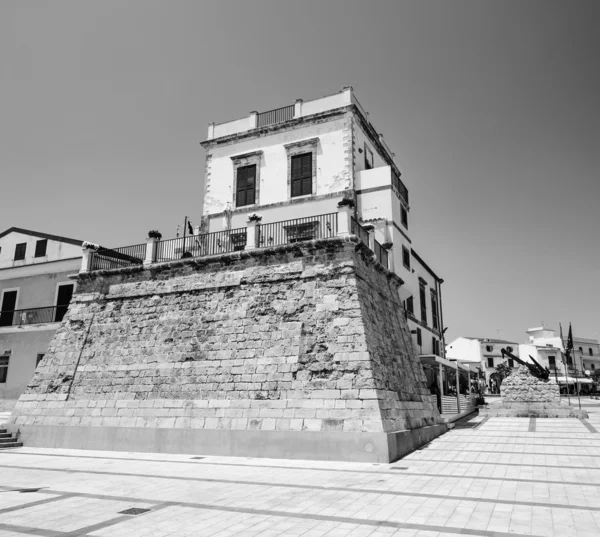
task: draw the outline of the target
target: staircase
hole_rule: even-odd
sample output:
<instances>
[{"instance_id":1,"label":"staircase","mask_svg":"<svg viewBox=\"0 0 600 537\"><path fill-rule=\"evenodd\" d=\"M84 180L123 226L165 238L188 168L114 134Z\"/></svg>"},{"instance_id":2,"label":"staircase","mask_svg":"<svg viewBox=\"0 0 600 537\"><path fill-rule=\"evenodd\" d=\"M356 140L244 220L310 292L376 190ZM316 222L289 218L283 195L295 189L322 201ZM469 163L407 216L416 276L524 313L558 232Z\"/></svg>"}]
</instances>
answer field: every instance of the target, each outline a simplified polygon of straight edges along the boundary
<instances>
[{"instance_id":1,"label":"staircase","mask_svg":"<svg viewBox=\"0 0 600 537\"><path fill-rule=\"evenodd\" d=\"M0 428L0 449L14 448L23 446L23 442L18 442L14 434L8 433L6 429Z\"/></svg>"}]
</instances>

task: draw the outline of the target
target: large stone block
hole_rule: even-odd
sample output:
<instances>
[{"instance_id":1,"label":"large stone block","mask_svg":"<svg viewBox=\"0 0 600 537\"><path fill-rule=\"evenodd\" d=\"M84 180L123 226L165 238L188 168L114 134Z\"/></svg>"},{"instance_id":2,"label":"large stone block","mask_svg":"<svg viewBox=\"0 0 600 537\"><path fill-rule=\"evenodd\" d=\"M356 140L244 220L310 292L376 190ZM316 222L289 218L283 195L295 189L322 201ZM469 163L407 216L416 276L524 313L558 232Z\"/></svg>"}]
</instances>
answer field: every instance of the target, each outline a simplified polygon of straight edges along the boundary
<instances>
[{"instance_id":1,"label":"large stone block","mask_svg":"<svg viewBox=\"0 0 600 537\"><path fill-rule=\"evenodd\" d=\"M24 441L31 445L187 452L213 448L215 439L227 439L229 454L245 455L261 453L243 442L266 434L282 451L276 456L289 456L295 442L302 446L302 456L313 458L386 461L406 452L407 448L446 430L432 404L422 367L414 351L398 291L402 281L373 260L372 253L357 241L337 238L267 249L80 275L78 290L61 325L11 419L14 426L20 426ZM84 434L69 428L88 429L95 426L107 430ZM162 429L158 434L142 434L138 429ZM53 434L44 428L62 426ZM338 448L345 437L348 448ZM191 430L189 434L169 432ZM230 430L226 436L216 430Z\"/></svg>"}]
</instances>

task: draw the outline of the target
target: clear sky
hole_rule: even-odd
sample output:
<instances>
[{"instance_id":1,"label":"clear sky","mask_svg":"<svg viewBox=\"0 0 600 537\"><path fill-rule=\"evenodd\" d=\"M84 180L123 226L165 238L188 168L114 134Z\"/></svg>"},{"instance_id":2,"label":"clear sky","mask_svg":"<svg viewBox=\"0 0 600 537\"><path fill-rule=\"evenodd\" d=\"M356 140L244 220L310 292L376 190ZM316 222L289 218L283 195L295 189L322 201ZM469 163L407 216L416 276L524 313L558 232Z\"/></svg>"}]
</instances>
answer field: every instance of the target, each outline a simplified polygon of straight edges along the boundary
<instances>
[{"instance_id":1,"label":"clear sky","mask_svg":"<svg viewBox=\"0 0 600 537\"><path fill-rule=\"evenodd\" d=\"M0 10L0 231L13 225L115 246L142 243L149 229L157 229L170 238L186 214L199 224L203 188L204 152L200 145L210 121L220 122L292 103L298 98L308 100L352 85L375 125L394 152L411 195L411 235L417 252L444 278L443 297L447 340L462 335L498 337L523 341L527 327L572 322L576 335L599 338L600 264L600 3L596 0L407 1L297 0L46 1L2 0Z\"/></svg>"}]
</instances>

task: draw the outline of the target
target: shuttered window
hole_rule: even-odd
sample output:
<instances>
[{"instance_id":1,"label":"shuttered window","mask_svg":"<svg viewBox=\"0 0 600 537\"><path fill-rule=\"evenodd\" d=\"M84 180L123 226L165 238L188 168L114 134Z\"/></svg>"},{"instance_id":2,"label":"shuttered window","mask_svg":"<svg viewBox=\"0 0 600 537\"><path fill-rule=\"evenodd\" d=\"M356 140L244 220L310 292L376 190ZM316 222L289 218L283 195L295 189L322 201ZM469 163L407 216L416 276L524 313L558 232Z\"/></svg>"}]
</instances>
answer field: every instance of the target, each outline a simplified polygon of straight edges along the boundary
<instances>
[{"instance_id":1,"label":"shuttered window","mask_svg":"<svg viewBox=\"0 0 600 537\"><path fill-rule=\"evenodd\" d=\"M44 240L39 240L36 242L35 257L42 257L46 256L47 248L47 239L42 239Z\"/></svg>"},{"instance_id":2,"label":"shuttered window","mask_svg":"<svg viewBox=\"0 0 600 537\"><path fill-rule=\"evenodd\" d=\"M294 156L291 159L291 197L303 196L312 194L312 152L300 155Z\"/></svg>"},{"instance_id":3,"label":"shuttered window","mask_svg":"<svg viewBox=\"0 0 600 537\"><path fill-rule=\"evenodd\" d=\"M25 259L27 243L20 243L16 245L15 250L14 260L23 260Z\"/></svg>"},{"instance_id":4,"label":"shuttered window","mask_svg":"<svg viewBox=\"0 0 600 537\"><path fill-rule=\"evenodd\" d=\"M236 200L236 206L239 207L255 204L256 174L256 165L251 165L238 168L237 173Z\"/></svg>"}]
</instances>

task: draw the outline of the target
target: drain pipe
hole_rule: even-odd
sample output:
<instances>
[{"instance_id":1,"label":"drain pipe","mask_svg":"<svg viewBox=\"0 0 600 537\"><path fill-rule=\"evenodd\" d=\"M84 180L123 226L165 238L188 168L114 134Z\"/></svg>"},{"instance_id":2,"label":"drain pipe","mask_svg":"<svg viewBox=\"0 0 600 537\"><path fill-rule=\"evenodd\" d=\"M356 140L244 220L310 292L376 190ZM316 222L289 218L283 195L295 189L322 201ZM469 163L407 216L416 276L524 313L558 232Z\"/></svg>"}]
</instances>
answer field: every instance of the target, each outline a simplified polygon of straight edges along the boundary
<instances>
[{"instance_id":1,"label":"drain pipe","mask_svg":"<svg viewBox=\"0 0 600 537\"><path fill-rule=\"evenodd\" d=\"M77 370L78 369L82 354L84 349L95 317L95 313L93 313L90 323L84 337L83 343L79 353L78 357L73 374L73 377L69 386L67 393L66 401L69 400L70 395L74 382Z\"/></svg>"}]
</instances>

